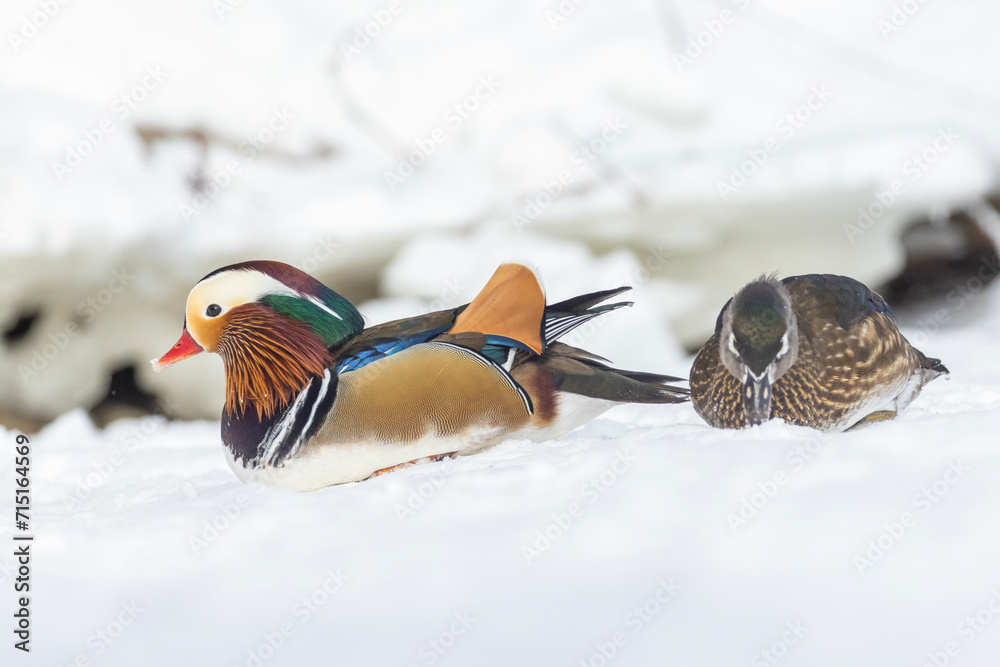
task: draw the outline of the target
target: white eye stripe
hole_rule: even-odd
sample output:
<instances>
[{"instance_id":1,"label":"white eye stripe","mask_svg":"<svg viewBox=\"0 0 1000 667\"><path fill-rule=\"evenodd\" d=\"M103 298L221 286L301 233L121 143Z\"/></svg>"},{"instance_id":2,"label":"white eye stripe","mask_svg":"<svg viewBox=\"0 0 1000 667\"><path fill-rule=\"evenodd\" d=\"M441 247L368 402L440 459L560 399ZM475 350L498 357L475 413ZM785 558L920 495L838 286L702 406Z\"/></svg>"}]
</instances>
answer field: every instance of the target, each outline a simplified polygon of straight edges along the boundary
<instances>
[{"instance_id":1,"label":"white eye stripe","mask_svg":"<svg viewBox=\"0 0 1000 667\"><path fill-rule=\"evenodd\" d=\"M343 321L344 318L342 317L324 303L315 297L311 296L307 296L300 293L297 293L300 298L304 298L328 313L339 319Z\"/></svg>"},{"instance_id":2,"label":"white eye stripe","mask_svg":"<svg viewBox=\"0 0 1000 667\"><path fill-rule=\"evenodd\" d=\"M735 341L736 343L735 334L730 334L728 342L728 347L734 354L739 355L739 353L736 348Z\"/></svg>"},{"instance_id":3,"label":"white eye stripe","mask_svg":"<svg viewBox=\"0 0 1000 667\"><path fill-rule=\"evenodd\" d=\"M342 321L345 319L319 299L313 296L304 294L295 290L286 289L269 292L272 294L283 296L290 296L302 299L311 303L327 313Z\"/></svg>"},{"instance_id":4,"label":"white eye stripe","mask_svg":"<svg viewBox=\"0 0 1000 667\"><path fill-rule=\"evenodd\" d=\"M778 358L782 357L788 352L789 348L789 335L787 331L786 331L781 340L782 345L776 356Z\"/></svg>"}]
</instances>

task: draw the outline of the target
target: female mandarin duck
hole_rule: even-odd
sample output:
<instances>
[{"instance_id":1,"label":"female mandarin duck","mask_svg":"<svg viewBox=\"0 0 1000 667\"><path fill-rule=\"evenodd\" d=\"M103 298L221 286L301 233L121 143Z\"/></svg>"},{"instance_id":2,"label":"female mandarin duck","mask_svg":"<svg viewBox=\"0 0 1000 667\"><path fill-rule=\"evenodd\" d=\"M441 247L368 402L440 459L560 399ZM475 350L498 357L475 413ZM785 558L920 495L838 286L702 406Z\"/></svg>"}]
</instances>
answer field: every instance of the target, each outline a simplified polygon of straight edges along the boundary
<instances>
[{"instance_id":1,"label":"female mandarin duck","mask_svg":"<svg viewBox=\"0 0 1000 667\"><path fill-rule=\"evenodd\" d=\"M511 437L538 440L559 437L619 403L676 403L686 400L687 390L667 384L680 378L612 369L599 357L555 340L594 317L629 304L596 305L630 288L626 287L589 294L548 306L535 274L524 265L503 264L469 305L365 328L361 315L349 301L303 272L277 261L251 261L220 268L199 281L187 299L185 329L176 345L152 365L157 371L203 351L216 352L224 359L226 398L221 431L230 465L239 478L305 491L358 480L422 459L472 453Z\"/></svg>"},{"instance_id":2,"label":"female mandarin duck","mask_svg":"<svg viewBox=\"0 0 1000 667\"><path fill-rule=\"evenodd\" d=\"M917 395L924 384L949 371L938 359L930 358L911 345L899 331L893 313L882 297L861 283L845 276L812 274L776 280L765 276L746 285L723 307L716 324L716 330L697 355L690 373L691 399L697 413L711 425L724 428L741 428L774 418L823 430L840 431L859 424L891 419Z\"/></svg>"}]
</instances>

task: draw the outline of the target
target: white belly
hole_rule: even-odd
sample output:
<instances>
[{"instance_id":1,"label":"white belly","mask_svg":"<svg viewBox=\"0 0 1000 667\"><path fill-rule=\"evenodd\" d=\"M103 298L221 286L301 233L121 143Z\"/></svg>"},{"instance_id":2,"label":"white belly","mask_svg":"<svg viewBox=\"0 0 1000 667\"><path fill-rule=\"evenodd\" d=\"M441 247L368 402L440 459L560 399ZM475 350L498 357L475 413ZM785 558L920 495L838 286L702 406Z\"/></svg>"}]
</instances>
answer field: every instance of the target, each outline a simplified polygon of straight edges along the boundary
<instances>
[{"instance_id":1,"label":"white belly","mask_svg":"<svg viewBox=\"0 0 1000 667\"><path fill-rule=\"evenodd\" d=\"M242 460L237 461L226 447L227 462L238 478L245 482L257 482L299 491L311 491L333 485L363 480L380 470L424 458L455 452L462 454L473 454L508 439L523 439L541 441L556 438L588 422L618 403L571 394L561 394L559 398L557 417L551 425L543 428L529 426L507 433L495 428L446 438L430 435L410 443L365 442L320 444L312 443L278 466L261 465L251 468L244 467Z\"/></svg>"},{"instance_id":2,"label":"white belly","mask_svg":"<svg viewBox=\"0 0 1000 667\"><path fill-rule=\"evenodd\" d=\"M828 430L832 431L843 431L853 426L869 415L881 411L901 411L911 402L920 388L920 374L916 372L891 385L883 386L880 391L874 393L861 403L837 424Z\"/></svg>"},{"instance_id":3,"label":"white belly","mask_svg":"<svg viewBox=\"0 0 1000 667\"><path fill-rule=\"evenodd\" d=\"M446 438L430 435L410 443L365 442L318 444L305 448L297 455L276 466L244 467L242 460L236 460L230 450L226 448L227 462L238 478L245 482L258 482L299 491L311 491L333 485L363 480L380 470L423 458L465 450L471 446L480 449L498 443L503 436L493 431Z\"/></svg>"}]
</instances>

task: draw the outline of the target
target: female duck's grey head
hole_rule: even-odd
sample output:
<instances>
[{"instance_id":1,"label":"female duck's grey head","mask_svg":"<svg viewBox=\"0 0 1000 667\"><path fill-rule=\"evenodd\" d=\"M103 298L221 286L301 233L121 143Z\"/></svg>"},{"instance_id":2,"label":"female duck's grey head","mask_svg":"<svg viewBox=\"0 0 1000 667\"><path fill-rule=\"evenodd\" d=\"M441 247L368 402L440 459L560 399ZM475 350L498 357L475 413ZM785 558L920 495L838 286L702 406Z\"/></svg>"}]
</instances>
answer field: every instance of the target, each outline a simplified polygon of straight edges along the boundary
<instances>
[{"instance_id":1,"label":"female duck's grey head","mask_svg":"<svg viewBox=\"0 0 1000 667\"><path fill-rule=\"evenodd\" d=\"M747 424L758 424L770 419L772 386L793 364L798 355L798 330L796 320L787 291L781 284L772 278L761 277L742 288L734 297L723 313L719 345L720 358L728 371L743 384L743 402Z\"/></svg>"}]
</instances>

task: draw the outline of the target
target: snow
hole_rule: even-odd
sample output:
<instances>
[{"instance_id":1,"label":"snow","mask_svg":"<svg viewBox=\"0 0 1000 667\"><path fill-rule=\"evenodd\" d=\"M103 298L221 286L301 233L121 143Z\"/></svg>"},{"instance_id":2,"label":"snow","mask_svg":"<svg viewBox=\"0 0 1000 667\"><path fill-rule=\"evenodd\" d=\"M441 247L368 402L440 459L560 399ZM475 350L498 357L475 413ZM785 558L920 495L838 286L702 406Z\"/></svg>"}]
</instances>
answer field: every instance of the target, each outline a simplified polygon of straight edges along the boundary
<instances>
[{"instance_id":1,"label":"snow","mask_svg":"<svg viewBox=\"0 0 1000 667\"><path fill-rule=\"evenodd\" d=\"M42 314L26 339L0 354L0 412L53 421L31 439L33 491L32 654L14 659L30 665L460 665L993 665L1000 654L1000 544L991 530L1000 501L996 434L1000 428L1000 293L975 286L903 325L909 340L950 367L896 421L830 437L775 422L737 433L710 429L688 406L622 407L555 442L508 442L483 453L304 495L238 483L218 442L223 373L219 359L202 354L153 377L145 362L169 349L181 331L184 299L196 280L218 266L257 257L292 262L354 300L371 323L467 302L501 261L522 261L538 269L550 302L628 283L633 306L584 326L568 339L627 368L684 376L726 297L761 272L837 272L876 285L901 267L898 230L910 217L966 205L996 187L1000 102L990 85L1000 64L999 5L981 0L928 3L843 1L493 2L402 2L378 36L347 59L343 46L391 3L123 2L52 3L18 0L3 4L0 123L0 323L36 309ZM124 418L99 431L83 411L103 397L112 368L136 365L139 383L187 421ZM898 180L896 199L858 239L844 232ZM53 169L103 124L111 128L68 176ZM13 557L0 555L0 614L12 614ZM720 195L720 185L764 150L767 160L733 192ZM399 183L386 178L429 142L434 152ZM18 47L10 40L45 7L59 10ZM690 63L676 64L691 38L709 42ZM888 33L884 27L901 5L920 7ZM735 17L716 36L710 28L726 9ZM0 465L0 489L13 488L13 470ZM554 25L547 12L566 6L573 13ZM926 169L913 161L934 150Z\"/></svg>"},{"instance_id":2,"label":"snow","mask_svg":"<svg viewBox=\"0 0 1000 667\"><path fill-rule=\"evenodd\" d=\"M918 329L908 331L950 366L952 378L932 382L898 420L832 436L774 421L746 431L720 431L704 425L689 406L625 406L555 442L508 442L477 455L412 468L367 481L303 494L239 483L227 468L216 422L167 422L157 417L118 421L99 432L81 411L69 412L32 438L35 552L33 563L34 664L71 664L79 656L104 665L163 664L254 665L253 651L268 665L337 664L580 664L621 635L612 664L754 664L775 642L786 666L921 664L954 641L963 665L991 665L1000 647L994 614L1000 544L989 529L1000 500L995 480L1000 468L995 434L1000 427L1000 352L992 342L1000 329L1000 293L994 289L976 296L987 303L982 325L927 334ZM13 473L5 466L0 483L11 489ZM98 632L121 633L106 646ZM9 584L12 561L7 557L2 578ZM267 636L281 647L269 652Z\"/></svg>"},{"instance_id":3,"label":"snow","mask_svg":"<svg viewBox=\"0 0 1000 667\"><path fill-rule=\"evenodd\" d=\"M277 259L305 267L358 302L376 296L382 272L417 236L488 230L517 239L525 232L586 242L596 252L629 249L642 261L652 248L671 254L656 276L703 295L666 314L673 334L688 346L697 344L714 321L717 303L764 269L795 273L835 270L873 284L889 278L903 262L895 234L912 215L967 204L992 188L1000 142L994 117L1000 103L989 89L1000 55L990 30L1000 17L996 5L975 0L923 4L894 31L881 27L894 10L866 2L702 1L599 3L560 8L523 0L500 3L400 3L387 19L385 2L350 7L187 0L153 7L113 0L63 4L46 20L36 0L17 0L0 13L9 55L0 60L0 124L13 130L0 136L0 253L10 277L0 284L0 322L15 320L24 309L40 306L43 314L30 339L0 359L0 401L12 411L44 420L99 400L113 368L134 364L144 385L154 382L144 363L178 335L170 327L190 286L213 268L251 257ZM196 368L159 381L159 391L187 418L209 418L217 412L218 375L198 361ZM59 353L36 357L123 268L137 278ZM898 179L905 188L859 242L844 231ZM912 166L944 130L957 136L920 169ZM374 15L386 23L368 43L352 44ZM734 17L717 36L706 28L725 11ZM413 174L389 183L386 175L417 161ZM719 189L742 179L733 169L753 172L733 193ZM88 152L68 173L59 170L73 153ZM32 363L45 368L25 380Z\"/></svg>"}]
</instances>

